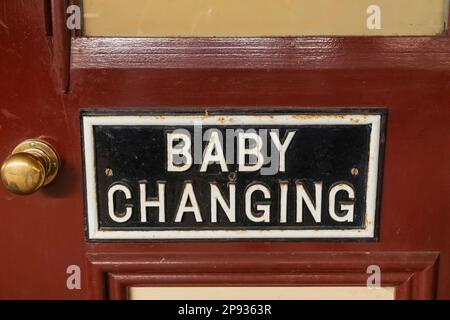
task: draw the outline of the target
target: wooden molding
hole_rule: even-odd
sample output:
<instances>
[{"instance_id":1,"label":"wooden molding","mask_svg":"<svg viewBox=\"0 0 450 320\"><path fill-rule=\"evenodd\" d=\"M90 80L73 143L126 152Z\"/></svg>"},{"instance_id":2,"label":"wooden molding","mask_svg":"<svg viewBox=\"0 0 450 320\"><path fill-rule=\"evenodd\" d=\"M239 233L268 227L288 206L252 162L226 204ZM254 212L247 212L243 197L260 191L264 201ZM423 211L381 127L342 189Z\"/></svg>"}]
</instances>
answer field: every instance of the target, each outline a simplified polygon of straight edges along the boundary
<instances>
[{"instance_id":1,"label":"wooden molding","mask_svg":"<svg viewBox=\"0 0 450 320\"><path fill-rule=\"evenodd\" d=\"M210 286L225 285L248 286L305 286L309 285L336 286L365 286L368 276L366 272L369 265L378 265L381 269L382 286L396 287L396 299L434 299L436 286L437 268L439 254L434 252L268 252L228 253L224 254L207 252L172 252L168 253L91 253L87 255L91 299L127 299L129 286Z\"/></svg>"},{"instance_id":2,"label":"wooden molding","mask_svg":"<svg viewBox=\"0 0 450 320\"><path fill-rule=\"evenodd\" d=\"M66 9L69 3L69 0L50 0L51 6L51 21L52 35L50 41L50 45L52 56L52 61L57 79L57 91L64 93L68 91L69 84L70 54L70 32L66 26Z\"/></svg>"},{"instance_id":3,"label":"wooden molding","mask_svg":"<svg viewBox=\"0 0 450 320\"><path fill-rule=\"evenodd\" d=\"M448 57L450 50L450 42L447 37L285 37L263 38L75 38L72 42L72 69L180 69L281 69L326 70L365 69L383 69L450 70L450 61Z\"/></svg>"}]
</instances>

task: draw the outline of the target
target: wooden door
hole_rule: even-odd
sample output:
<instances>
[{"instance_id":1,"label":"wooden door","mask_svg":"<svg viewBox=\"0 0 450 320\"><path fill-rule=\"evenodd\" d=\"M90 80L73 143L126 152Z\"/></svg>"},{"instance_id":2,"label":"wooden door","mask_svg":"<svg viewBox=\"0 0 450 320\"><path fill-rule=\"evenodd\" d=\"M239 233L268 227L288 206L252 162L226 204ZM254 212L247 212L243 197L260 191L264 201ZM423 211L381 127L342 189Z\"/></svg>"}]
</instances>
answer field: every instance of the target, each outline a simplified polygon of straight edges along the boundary
<instances>
[{"instance_id":1,"label":"wooden door","mask_svg":"<svg viewBox=\"0 0 450 320\"><path fill-rule=\"evenodd\" d=\"M19 142L26 139L40 137L53 145L62 159L62 167L55 181L49 186L30 196L17 196L0 187L0 252L0 298L47 299L127 298L130 286L172 285L187 286L211 285L264 286L366 285L368 265L379 265L382 272L382 285L396 288L396 298L450 299L450 207L448 199L450 192L450 104L450 40L447 35L410 37L280 37L258 38L95 38L69 37L66 27L65 1L32 0L27 1L5 0L0 6L0 158L5 159ZM212 107L261 111L276 108L321 108L384 107L388 112L378 242L292 241L113 242L99 243L88 242L85 237L83 178L80 120L80 110L104 108L109 109L183 110L187 108L202 111ZM73 271L70 266L80 266L81 288L68 288L67 282Z\"/></svg>"}]
</instances>

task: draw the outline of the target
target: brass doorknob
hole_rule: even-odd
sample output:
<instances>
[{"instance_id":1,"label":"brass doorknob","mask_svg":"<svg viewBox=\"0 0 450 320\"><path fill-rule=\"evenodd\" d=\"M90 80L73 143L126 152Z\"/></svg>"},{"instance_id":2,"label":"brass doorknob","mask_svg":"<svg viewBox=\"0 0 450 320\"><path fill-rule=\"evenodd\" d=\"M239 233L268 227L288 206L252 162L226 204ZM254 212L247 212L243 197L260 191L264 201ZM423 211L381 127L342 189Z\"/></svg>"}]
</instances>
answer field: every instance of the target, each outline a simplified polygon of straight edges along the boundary
<instances>
[{"instance_id":1,"label":"brass doorknob","mask_svg":"<svg viewBox=\"0 0 450 320\"><path fill-rule=\"evenodd\" d=\"M34 193L42 187L47 185L54 180L58 172L60 165L59 157L54 148L49 144L44 141L36 139L30 139L22 142L13 150L11 154L4 162L1 168L1 178L3 183L8 190L16 194L23 195Z\"/></svg>"}]
</instances>

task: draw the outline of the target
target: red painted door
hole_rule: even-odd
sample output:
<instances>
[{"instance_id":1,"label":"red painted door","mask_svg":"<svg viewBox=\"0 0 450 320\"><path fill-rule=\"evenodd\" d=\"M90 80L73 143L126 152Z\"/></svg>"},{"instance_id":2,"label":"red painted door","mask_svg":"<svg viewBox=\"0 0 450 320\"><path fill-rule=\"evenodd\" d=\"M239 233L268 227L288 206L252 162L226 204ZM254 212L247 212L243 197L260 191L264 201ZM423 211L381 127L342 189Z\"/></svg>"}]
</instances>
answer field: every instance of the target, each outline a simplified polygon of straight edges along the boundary
<instances>
[{"instance_id":1,"label":"red painted door","mask_svg":"<svg viewBox=\"0 0 450 320\"><path fill-rule=\"evenodd\" d=\"M6 0L0 4L0 159L6 158L18 143L29 138L43 138L56 148L62 160L62 168L53 184L30 196L17 196L0 187L0 298L22 299L39 298L75 299L96 298L127 298L125 287L135 284L167 283L199 284L242 282L251 285L265 283L262 274L274 273L273 281L285 284L315 283L305 274L325 270L329 277L320 279L320 284L361 284L368 264L380 264L387 284L398 287L398 298L433 298L450 299L450 205L448 199L450 192L450 104L450 41L449 37L327 38L204 39L107 39L65 38L63 1L52 1L53 16L47 1L38 0L28 1ZM82 156L80 130L80 109L107 108L185 109L189 106L199 111L212 107L241 108L251 106L259 111L276 107L322 108L335 107L386 107L388 114L381 209L380 238L377 242L227 242L87 243L85 236ZM67 281L71 271L70 266L80 266L81 289L68 288ZM342 266L357 275L341 279ZM182 280L174 280L171 275L178 274ZM201 274L205 277L192 277L192 272ZM243 274L239 281L232 275Z\"/></svg>"}]
</instances>

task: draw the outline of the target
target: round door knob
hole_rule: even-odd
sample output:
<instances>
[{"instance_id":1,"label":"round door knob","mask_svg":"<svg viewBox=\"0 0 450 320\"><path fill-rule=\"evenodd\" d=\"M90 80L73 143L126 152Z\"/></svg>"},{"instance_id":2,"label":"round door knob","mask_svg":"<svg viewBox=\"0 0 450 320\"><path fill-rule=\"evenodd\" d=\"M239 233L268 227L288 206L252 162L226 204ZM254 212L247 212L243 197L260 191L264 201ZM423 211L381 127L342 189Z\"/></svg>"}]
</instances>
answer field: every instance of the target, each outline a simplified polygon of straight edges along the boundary
<instances>
[{"instance_id":1,"label":"round door knob","mask_svg":"<svg viewBox=\"0 0 450 320\"><path fill-rule=\"evenodd\" d=\"M52 182L56 176L60 166L60 161L56 152L52 146L42 140L32 139L23 142L18 145L4 162L1 168L1 178L3 183L8 190L16 194L25 195L33 193Z\"/></svg>"}]
</instances>

